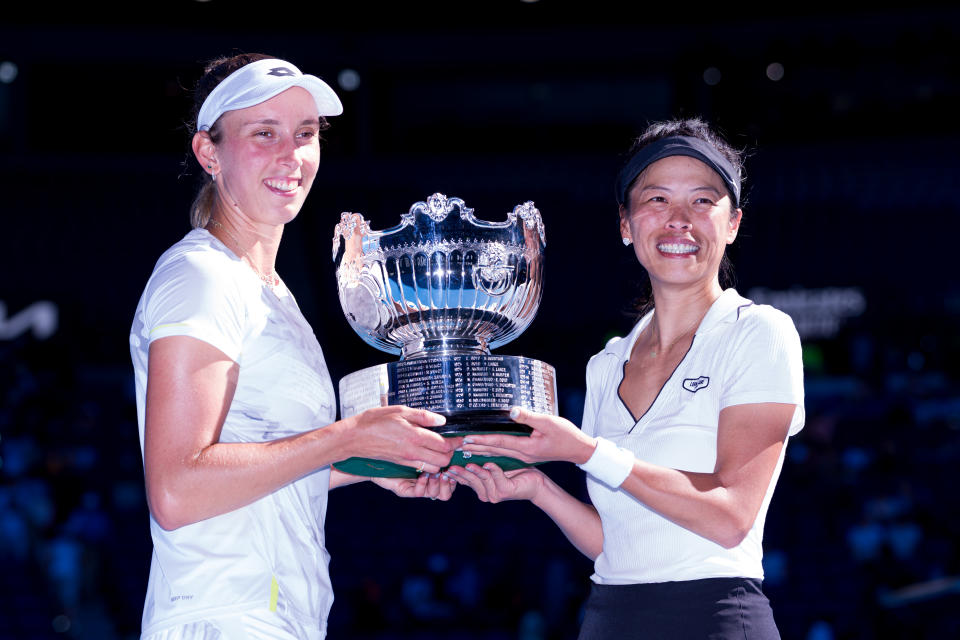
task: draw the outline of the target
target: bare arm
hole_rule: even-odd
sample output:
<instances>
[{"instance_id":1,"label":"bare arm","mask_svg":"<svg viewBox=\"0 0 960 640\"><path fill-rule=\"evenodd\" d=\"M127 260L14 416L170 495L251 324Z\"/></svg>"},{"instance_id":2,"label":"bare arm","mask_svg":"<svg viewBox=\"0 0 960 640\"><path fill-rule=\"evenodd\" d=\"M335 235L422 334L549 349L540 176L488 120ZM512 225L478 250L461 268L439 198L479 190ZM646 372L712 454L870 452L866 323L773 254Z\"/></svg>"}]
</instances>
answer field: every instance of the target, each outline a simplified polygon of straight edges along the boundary
<instances>
[{"instance_id":1,"label":"bare arm","mask_svg":"<svg viewBox=\"0 0 960 640\"><path fill-rule=\"evenodd\" d=\"M592 560L596 559L602 551L603 541L603 533L600 518L594 506L577 499L558 486L548 477L544 475L544 487L534 499L533 503L543 510L558 526L567 538L579 551Z\"/></svg>"},{"instance_id":2,"label":"bare arm","mask_svg":"<svg viewBox=\"0 0 960 640\"><path fill-rule=\"evenodd\" d=\"M505 472L493 463L486 463L482 467L475 464L468 464L464 467L451 467L448 472L460 482L473 488L481 501L494 503L509 500L527 499L547 514L561 530L569 541L582 553L593 560L602 552L603 536L600 518L594 507L575 498L550 479L547 475L534 468L521 469Z\"/></svg>"},{"instance_id":3,"label":"bare arm","mask_svg":"<svg viewBox=\"0 0 960 640\"><path fill-rule=\"evenodd\" d=\"M328 488L331 490L340 487L359 483L364 481L371 480L371 478L367 477L344 473L331 466L331 470Z\"/></svg>"},{"instance_id":4,"label":"bare arm","mask_svg":"<svg viewBox=\"0 0 960 640\"><path fill-rule=\"evenodd\" d=\"M635 460L630 474L621 487L655 511L679 525L728 548L740 543L754 523L786 439L795 404L757 403L729 407L720 412L718 432L716 465L712 473L691 473ZM596 446L596 440L588 437L566 420L521 411L517 420L535 428L534 438L496 435L469 437L462 448L483 455L506 455L530 462L559 459L583 464Z\"/></svg>"},{"instance_id":5,"label":"bare arm","mask_svg":"<svg viewBox=\"0 0 960 640\"><path fill-rule=\"evenodd\" d=\"M219 443L221 430L236 388L239 366L210 344L184 335L158 339L151 344L147 387L144 448L145 479L150 510L157 522L166 529L173 529L240 508L328 464L353 456L377 458L414 466L425 463L425 470L434 471L448 463L456 444L417 426L442 424L442 416L401 406L376 409L302 434L262 443Z\"/></svg>"},{"instance_id":6,"label":"bare arm","mask_svg":"<svg viewBox=\"0 0 960 640\"><path fill-rule=\"evenodd\" d=\"M760 403L728 407L721 412L718 434L716 467L712 473L695 473L675 470L635 460L632 471L621 487L671 521L727 548L740 545L755 521L784 446L795 404Z\"/></svg>"}]
</instances>

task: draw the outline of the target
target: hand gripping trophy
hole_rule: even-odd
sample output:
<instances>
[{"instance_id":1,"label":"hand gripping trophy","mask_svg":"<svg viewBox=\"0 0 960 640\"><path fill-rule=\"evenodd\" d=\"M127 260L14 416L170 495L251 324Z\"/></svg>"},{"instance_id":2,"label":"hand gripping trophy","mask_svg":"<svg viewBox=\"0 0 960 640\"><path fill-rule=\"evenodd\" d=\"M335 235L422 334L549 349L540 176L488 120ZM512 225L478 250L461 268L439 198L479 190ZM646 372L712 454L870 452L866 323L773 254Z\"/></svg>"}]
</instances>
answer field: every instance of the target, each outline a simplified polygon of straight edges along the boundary
<instances>
[{"instance_id":1,"label":"hand gripping trophy","mask_svg":"<svg viewBox=\"0 0 960 640\"><path fill-rule=\"evenodd\" d=\"M400 361L369 367L343 377L339 384L342 419L373 407L401 404L445 414L447 423L433 430L446 437L490 432L529 436L530 428L513 422L508 416L511 406L520 406L542 413L557 414L555 369L544 362L520 356L491 355L490 350L515 338L532 322L540 302L545 241L544 228L540 213L530 201L515 207L503 223L478 220L462 200L436 193L423 202L415 203L397 226L376 232L359 213L343 213L333 235L333 253L340 301L349 324L366 342L383 351L401 356ZM390 477L416 477L414 468L371 459L351 458L334 465L342 471L358 475ZM472 462L495 461L506 470L524 465L516 459L473 457ZM457 451L451 464L464 465L463 453Z\"/></svg>"}]
</instances>

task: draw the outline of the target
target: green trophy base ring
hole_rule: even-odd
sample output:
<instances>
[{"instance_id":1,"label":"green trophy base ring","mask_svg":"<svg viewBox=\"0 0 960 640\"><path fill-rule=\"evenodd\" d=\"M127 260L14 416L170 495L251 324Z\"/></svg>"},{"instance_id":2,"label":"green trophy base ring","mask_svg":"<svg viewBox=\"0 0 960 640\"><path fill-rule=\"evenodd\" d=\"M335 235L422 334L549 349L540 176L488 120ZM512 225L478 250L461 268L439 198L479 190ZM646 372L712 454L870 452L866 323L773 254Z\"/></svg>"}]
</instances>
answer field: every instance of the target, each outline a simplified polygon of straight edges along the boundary
<instances>
[{"instance_id":1,"label":"green trophy base ring","mask_svg":"<svg viewBox=\"0 0 960 640\"><path fill-rule=\"evenodd\" d=\"M333 464L334 468L344 473L366 477L409 478L416 478L419 474L415 468L381 460L366 458L353 457ZM455 451L449 465L463 467L467 464L472 463L480 465L491 462L499 466L502 470L507 471L533 466L531 463L526 463L514 458L499 456L481 456L475 454L467 457L463 451ZM448 437L470 435L476 433L490 434L495 433L501 433L506 435L527 436L530 433L519 433L515 431L499 431L495 432L487 431L473 431L443 434Z\"/></svg>"},{"instance_id":2,"label":"green trophy base ring","mask_svg":"<svg viewBox=\"0 0 960 640\"><path fill-rule=\"evenodd\" d=\"M334 468L344 473L360 476L369 477L404 478L415 478L419 475L415 468L375 459L353 457L334 464ZM491 461L505 471L528 467L532 465L513 458L498 456L491 457L474 455L469 458L465 458L462 452L455 452L449 466L463 466L469 463L481 465Z\"/></svg>"}]
</instances>

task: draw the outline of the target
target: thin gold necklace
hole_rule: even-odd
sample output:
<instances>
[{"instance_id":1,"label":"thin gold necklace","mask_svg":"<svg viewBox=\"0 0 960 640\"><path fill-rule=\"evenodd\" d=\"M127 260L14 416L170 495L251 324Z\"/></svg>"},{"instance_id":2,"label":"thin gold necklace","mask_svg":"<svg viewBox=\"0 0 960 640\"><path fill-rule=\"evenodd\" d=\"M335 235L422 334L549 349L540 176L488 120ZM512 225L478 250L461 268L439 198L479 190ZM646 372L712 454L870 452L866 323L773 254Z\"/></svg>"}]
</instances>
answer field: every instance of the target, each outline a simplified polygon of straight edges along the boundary
<instances>
[{"instance_id":1,"label":"thin gold necklace","mask_svg":"<svg viewBox=\"0 0 960 640\"><path fill-rule=\"evenodd\" d=\"M661 354L665 352L668 352L681 341L690 336L695 332L703 318L700 320L689 329L683 332L680 336L675 339L664 349L659 352ZM651 340L654 344L650 351L650 357L658 357L658 352L656 346L656 340L654 340L653 331L653 327L649 325L651 332Z\"/></svg>"},{"instance_id":2,"label":"thin gold necklace","mask_svg":"<svg viewBox=\"0 0 960 640\"><path fill-rule=\"evenodd\" d=\"M275 287L279 285L279 277L274 269L268 274L262 273L256 266L253 260L246 249L242 245L234 234L224 225L215 219L211 218L208 224L215 226L224 231L242 252L248 265L257 275L262 282L271 287Z\"/></svg>"},{"instance_id":3,"label":"thin gold necklace","mask_svg":"<svg viewBox=\"0 0 960 640\"><path fill-rule=\"evenodd\" d=\"M668 352L682 340L690 335L690 332L686 332L680 336L672 342L664 349L658 352L658 351L655 345L650 351L650 357L657 357L659 352L659 354L666 352Z\"/></svg>"}]
</instances>

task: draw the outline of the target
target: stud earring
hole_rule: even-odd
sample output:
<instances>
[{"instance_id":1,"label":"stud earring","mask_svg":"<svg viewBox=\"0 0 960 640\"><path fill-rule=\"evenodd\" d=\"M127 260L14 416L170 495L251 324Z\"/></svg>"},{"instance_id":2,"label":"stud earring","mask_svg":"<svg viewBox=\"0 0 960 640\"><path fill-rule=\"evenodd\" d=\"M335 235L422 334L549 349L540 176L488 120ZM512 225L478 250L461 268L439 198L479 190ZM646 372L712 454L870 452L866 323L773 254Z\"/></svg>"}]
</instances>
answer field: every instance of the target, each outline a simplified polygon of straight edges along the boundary
<instances>
[{"instance_id":1,"label":"stud earring","mask_svg":"<svg viewBox=\"0 0 960 640\"><path fill-rule=\"evenodd\" d=\"M622 239L624 246L629 246L632 244L632 240L628 238L624 237Z\"/></svg>"}]
</instances>

